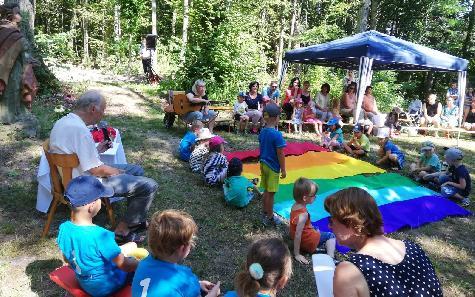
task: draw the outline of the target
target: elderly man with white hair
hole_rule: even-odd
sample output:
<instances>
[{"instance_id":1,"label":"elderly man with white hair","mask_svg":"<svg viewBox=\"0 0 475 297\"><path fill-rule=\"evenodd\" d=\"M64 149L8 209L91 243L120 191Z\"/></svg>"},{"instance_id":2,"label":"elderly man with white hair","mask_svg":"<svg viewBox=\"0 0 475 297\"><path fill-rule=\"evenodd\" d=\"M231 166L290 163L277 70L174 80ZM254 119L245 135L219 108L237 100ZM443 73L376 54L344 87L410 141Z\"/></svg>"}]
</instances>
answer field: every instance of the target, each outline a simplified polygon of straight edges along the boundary
<instances>
[{"instance_id":1,"label":"elderly man with white hair","mask_svg":"<svg viewBox=\"0 0 475 297\"><path fill-rule=\"evenodd\" d=\"M96 146L90 131L86 126L96 124L103 118L106 107L106 101L103 95L97 90L86 91L77 101L73 112L63 117L56 122L50 134L50 152L64 154L77 154L79 161L79 166L73 169L73 178L82 175L91 175L101 178L103 184L114 189L114 196L127 198L127 210L125 216L120 221L115 230L117 242L144 241L144 237L138 236L138 232L147 228L146 216L158 187L157 183L152 179L143 176L144 171L139 165L126 164L106 165L99 159L99 154L107 150L109 143L105 141Z\"/></svg>"}]
</instances>

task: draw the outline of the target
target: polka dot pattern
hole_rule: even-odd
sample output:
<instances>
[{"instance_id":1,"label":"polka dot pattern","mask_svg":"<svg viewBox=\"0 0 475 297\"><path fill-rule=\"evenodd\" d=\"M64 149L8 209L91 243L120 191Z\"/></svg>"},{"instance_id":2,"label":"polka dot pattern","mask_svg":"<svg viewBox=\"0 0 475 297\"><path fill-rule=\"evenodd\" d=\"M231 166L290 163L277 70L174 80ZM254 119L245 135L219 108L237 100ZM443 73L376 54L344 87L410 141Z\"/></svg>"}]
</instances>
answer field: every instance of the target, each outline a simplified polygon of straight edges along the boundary
<instances>
[{"instance_id":1,"label":"polka dot pattern","mask_svg":"<svg viewBox=\"0 0 475 297\"><path fill-rule=\"evenodd\" d=\"M349 257L348 261L357 266L364 276L369 288L371 297L382 296L415 296L419 297L438 296L443 296L441 286L434 269L430 261L420 246L410 241L404 241L406 252L403 261L395 265L388 264L370 256L359 254L353 254Z\"/></svg>"}]
</instances>

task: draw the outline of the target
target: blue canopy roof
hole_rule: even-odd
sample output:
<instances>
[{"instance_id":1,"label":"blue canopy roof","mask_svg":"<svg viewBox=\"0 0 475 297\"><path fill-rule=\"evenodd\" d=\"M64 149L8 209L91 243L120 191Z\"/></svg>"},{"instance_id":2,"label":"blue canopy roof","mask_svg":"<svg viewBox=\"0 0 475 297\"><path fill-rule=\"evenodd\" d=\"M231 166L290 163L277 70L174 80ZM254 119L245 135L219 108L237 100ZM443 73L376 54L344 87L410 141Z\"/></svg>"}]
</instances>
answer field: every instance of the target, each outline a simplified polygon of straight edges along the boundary
<instances>
[{"instance_id":1,"label":"blue canopy roof","mask_svg":"<svg viewBox=\"0 0 475 297\"><path fill-rule=\"evenodd\" d=\"M284 58L286 61L294 63L311 64L348 69L358 69L361 56L365 56L373 59L372 70L390 70L413 71L421 70L425 71L429 70L444 71L466 71L468 64L467 60L460 58L435 50L375 31L367 31L356 35L332 41L327 43L314 45L287 51Z\"/></svg>"}]
</instances>

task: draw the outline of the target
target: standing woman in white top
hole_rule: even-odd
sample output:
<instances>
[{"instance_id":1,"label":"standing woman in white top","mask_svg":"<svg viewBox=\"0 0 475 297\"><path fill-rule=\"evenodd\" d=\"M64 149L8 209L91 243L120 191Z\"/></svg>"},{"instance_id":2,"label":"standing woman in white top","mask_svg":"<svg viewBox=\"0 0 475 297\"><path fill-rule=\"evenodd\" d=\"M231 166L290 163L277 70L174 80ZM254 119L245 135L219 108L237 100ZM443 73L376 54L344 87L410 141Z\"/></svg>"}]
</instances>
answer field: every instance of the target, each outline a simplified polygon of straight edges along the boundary
<instances>
[{"instance_id":1,"label":"standing woman in white top","mask_svg":"<svg viewBox=\"0 0 475 297\"><path fill-rule=\"evenodd\" d=\"M330 90L330 86L328 83L324 83L321 87L321 91L317 94L315 98L316 114L321 120L326 122L327 121L332 117L330 105L330 96L329 94Z\"/></svg>"}]
</instances>

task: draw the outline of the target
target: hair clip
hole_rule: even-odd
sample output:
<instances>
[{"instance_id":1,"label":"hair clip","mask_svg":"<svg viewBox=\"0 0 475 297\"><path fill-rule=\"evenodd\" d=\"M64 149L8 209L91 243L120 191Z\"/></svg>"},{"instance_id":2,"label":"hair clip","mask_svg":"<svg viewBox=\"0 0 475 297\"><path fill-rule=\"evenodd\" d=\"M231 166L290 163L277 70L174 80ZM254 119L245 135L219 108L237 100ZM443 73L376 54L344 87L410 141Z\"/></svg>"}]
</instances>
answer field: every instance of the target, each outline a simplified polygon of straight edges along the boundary
<instances>
[{"instance_id":1,"label":"hair clip","mask_svg":"<svg viewBox=\"0 0 475 297\"><path fill-rule=\"evenodd\" d=\"M249 267L249 272L253 279L254 278L255 280L259 280L263 278L264 274L264 272L262 266L258 263L252 263Z\"/></svg>"}]
</instances>

